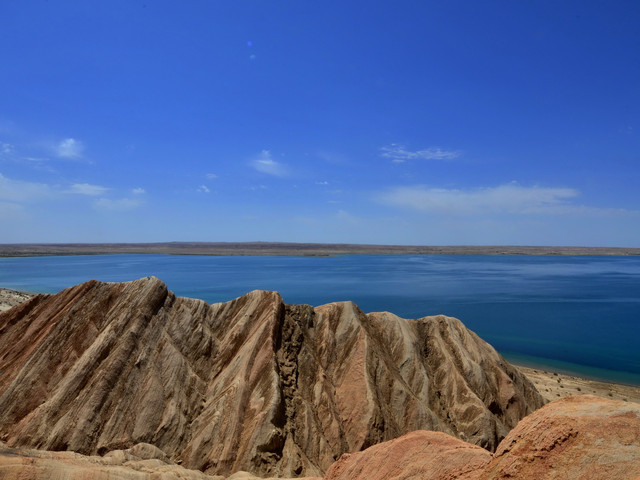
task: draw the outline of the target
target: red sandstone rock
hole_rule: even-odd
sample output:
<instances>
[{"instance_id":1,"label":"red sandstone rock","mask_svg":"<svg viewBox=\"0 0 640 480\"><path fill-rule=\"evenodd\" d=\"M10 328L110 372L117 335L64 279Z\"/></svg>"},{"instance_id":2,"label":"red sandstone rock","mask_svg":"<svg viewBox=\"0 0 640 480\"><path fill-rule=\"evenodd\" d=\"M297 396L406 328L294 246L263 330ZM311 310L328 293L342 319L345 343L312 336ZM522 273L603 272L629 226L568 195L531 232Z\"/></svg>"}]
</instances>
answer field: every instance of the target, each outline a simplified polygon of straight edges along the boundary
<instances>
[{"instance_id":1,"label":"red sandstone rock","mask_svg":"<svg viewBox=\"0 0 640 480\"><path fill-rule=\"evenodd\" d=\"M462 441L444 433L427 431L415 431L396 439L373 446L359 453L345 454L329 468L323 480L389 480L416 479L476 480L485 466L491 461L492 455L486 450Z\"/></svg>"},{"instance_id":2,"label":"red sandstone rock","mask_svg":"<svg viewBox=\"0 0 640 480\"><path fill-rule=\"evenodd\" d=\"M575 396L552 402L521 421L500 444L495 455L442 433L430 432L413 432L394 440L373 446L360 453L346 454L330 467L323 480L382 480L419 478L430 479L477 479L484 480L529 479L631 480L640 478L640 405L589 396Z\"/></svg>"},{"instance_id":3,"label":"red sandstone rock","mask_svg":"<svg viewBox=\"0 0 640 480\"><path fill-rule=\"evenodd\" d=\"M522 420L500 444L492 461L479 478L483 480L514 479L543 479L618 480L640 478L640 404L609 400L586 395L569 397L552 402Z\"/></svg>"}]
</instances>

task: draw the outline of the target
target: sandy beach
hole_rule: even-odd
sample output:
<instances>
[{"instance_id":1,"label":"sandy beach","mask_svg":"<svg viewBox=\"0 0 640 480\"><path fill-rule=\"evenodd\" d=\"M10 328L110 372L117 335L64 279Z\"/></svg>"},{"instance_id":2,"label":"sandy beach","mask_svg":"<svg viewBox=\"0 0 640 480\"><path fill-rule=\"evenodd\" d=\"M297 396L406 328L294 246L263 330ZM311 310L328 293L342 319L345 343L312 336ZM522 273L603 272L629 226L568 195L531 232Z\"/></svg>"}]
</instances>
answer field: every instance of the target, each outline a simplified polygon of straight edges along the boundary
<instances>
[{"instance_id":1,"label":"sandy beach","mask_svg":"<svg viewBox=\"0 0 640 480\"><path fill-rule=\"evenodd\" d=\"M611 399L640 403L640 387L617 384L577 377L561 373L527 367L517 366L534 384L537 389L546 400L551 401L564 397L572 395L580 395L589 394Z\"/></svg>"}]
</instances>

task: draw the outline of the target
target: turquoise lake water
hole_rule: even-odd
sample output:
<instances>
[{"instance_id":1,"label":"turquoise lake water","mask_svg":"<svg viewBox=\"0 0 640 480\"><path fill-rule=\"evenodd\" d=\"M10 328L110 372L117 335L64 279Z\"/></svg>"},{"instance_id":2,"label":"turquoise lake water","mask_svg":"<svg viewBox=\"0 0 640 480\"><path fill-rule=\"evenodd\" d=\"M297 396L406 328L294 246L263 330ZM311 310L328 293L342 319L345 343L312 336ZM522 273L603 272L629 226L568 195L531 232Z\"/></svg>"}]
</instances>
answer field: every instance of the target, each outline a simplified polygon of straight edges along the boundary
<instances>
[{"instance_id":1,"label":"turquoise lake water","mask_svg":"<svg viewBox=\"0 0 640 480\"><path fill-rule=\"evenodd\" d=\"M388 310L407 319L442 313L457 317L510 360L524 364L618 382L640 385L640 257L573 256L401 255L353 255L330 257L241 257L142 255L101 255L95 256L0 258L0 286L28 291L52 293L93 278L104 281L127 281L150 275L159 277L178 295L200 298L210 302L227 301L254 289L279 290L286 303L304 303L315 305L342 300L352 300L365 312Z\"/></svg>"}]
</instances>

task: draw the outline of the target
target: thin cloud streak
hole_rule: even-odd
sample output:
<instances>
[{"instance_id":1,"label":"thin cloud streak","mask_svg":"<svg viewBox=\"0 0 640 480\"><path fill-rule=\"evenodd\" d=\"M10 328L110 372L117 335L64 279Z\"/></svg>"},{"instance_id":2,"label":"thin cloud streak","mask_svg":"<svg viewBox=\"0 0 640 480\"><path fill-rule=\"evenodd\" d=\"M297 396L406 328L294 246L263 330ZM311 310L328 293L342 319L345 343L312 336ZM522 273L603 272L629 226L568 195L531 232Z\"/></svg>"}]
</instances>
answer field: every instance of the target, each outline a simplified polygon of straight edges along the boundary
<instances>
[{"instance_id":1,"label":"thin cloud streak","mask_svg":"<svg viewBox=\"0 0 640 480\"><path fill-rule=\"evenodd\" d=\"M504 185L463 190L457 189L429 188L422 186L395 187L377 195L376 199L381 203L392 206L403 207L435 214L454 215L466 215L471 214L480 216L489 214L552 215L605 215L638 214L639 212L621 209L590 207L575 204L571 201L581 194L578 190L570 188L526 187L513 183Z\"/></svg>"},{"instance_id":2,"label":"thin cloud streak","mask_svg":"<svg viewBox=\"0 0 640 480\"><path fill-rule=\"evenodd\" d=\"M92 185L87 183L83 183L81 184L74 184L68 189L63 192L64 193L85 195L92 196L99 196L104 194L109 191L109 188L104 187L96 185Z\"/></svg>"},{"instance_id":3,"label":"thin cloud streak","mask_svg":"<svg viewBox=\"0 0 640 480\"><path fill-rule=\"evenodd\" d=\"M27 182L8 178L0 174L0 200L3 200L13 202L33 202L50 197L54 194L54 192L49 185L41 183Z\"/></svg>"},{"instance_id":4,"label":"thin cloud streak","mask_svg":"<svg viewBox=\"0 0 640 480\"><path fill-rule=\"evenodd\" d=\"M382 147L380 156L382 157L391 159L395 163L403 163L409 160L451 160L460 157L461 153L460 151L445 150L439 147L432 147L425 149L414 151L407 150L405 146L397 144L390 144L392 145Z\"/></svg>"},{"instance_id":5,"label":"thin cloud streak","mask_svg":"<svg viewBox=\"0 0 640 480\"><path fill-rule=\"evenodd\" d=\"M93 204L95 208L103 210L116 211L123 211L136 209L143 205L145 202L139 198L125 198L115 199L101 198L96 200Z\"/></svg>"}]
</instances>

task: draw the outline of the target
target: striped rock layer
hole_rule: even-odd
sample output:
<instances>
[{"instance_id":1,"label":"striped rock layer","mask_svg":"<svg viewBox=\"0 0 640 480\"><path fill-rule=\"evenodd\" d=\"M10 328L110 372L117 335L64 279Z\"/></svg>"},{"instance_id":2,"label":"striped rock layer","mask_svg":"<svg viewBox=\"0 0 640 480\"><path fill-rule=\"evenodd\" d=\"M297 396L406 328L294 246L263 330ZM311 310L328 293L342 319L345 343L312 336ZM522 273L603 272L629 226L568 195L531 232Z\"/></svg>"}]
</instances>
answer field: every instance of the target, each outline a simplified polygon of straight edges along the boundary
<instances>
[{"instance_id":1,"label":"striped rock layer","mask_svg":"<svg viewBox=\"0 0 640 480\"><path fill-rule=\"evenodd\" d=\"M0 439L9 447L24 447L95 455L129 448L140 443L153 445L182 467L225 476L241 470L264 476L320 476L345 452L356 452L415 430L436 430L492 451L520 419L544 404L533 385L490 346L453 317L437 316L408 321L386 312L365 314L349 301L318 306L286 305L277 292L254 291L229 302L209 305L204 301L174 296L160 280L150 277L127 283L88 282L52 295L38 295L0 315Z\"/></svg>"}]
</instances>

